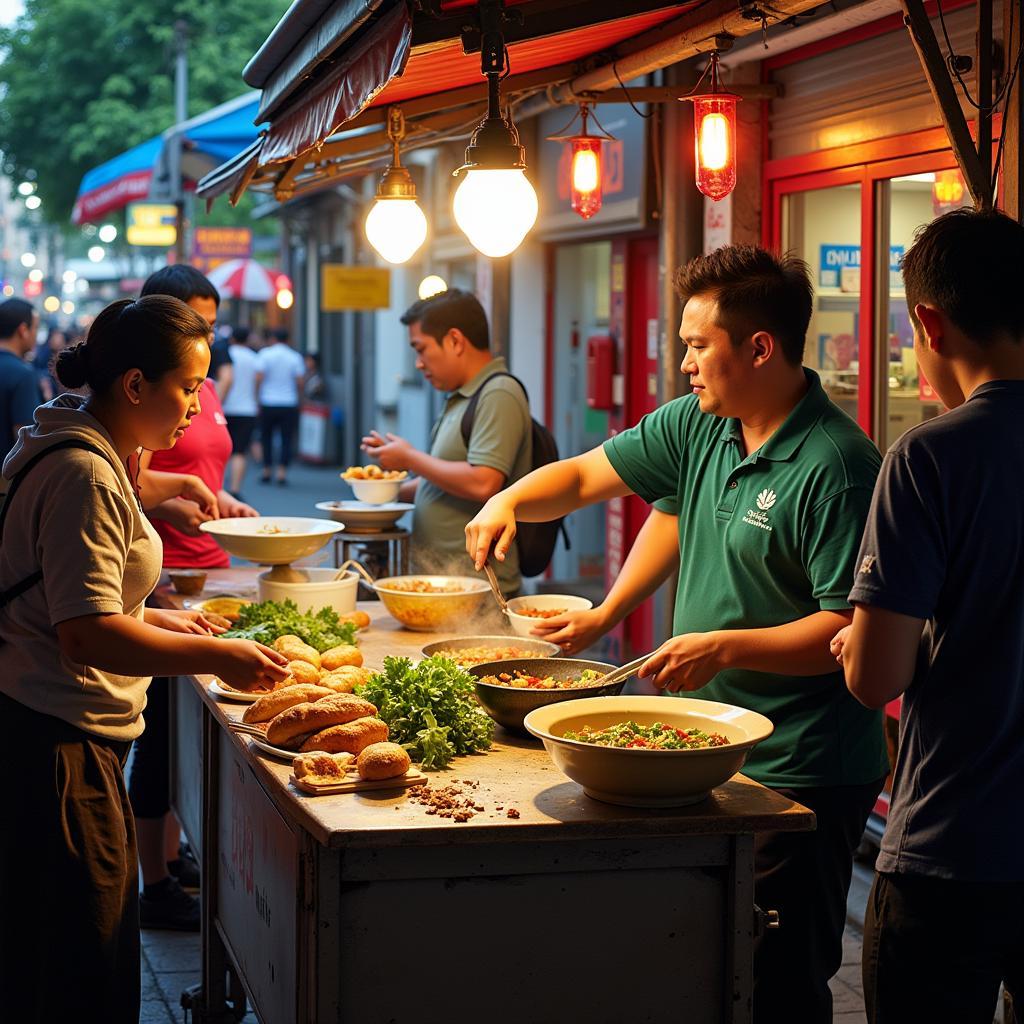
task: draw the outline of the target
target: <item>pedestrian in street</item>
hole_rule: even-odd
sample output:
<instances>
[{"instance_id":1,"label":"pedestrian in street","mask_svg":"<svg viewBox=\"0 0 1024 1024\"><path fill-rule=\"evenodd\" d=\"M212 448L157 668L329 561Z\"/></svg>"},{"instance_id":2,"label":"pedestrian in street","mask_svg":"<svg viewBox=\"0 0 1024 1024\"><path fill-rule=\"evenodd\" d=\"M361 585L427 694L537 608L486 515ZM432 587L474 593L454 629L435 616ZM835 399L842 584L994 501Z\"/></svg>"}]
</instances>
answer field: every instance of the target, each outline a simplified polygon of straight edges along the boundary
<instances>
[{"instance_id":1,"label":"pedestrian in street","mask_svg":"<svg viewBox=\"0 0 1024 1024\"><path fill-rule=\"evenodd\" d=\"M54 374L54 367L57 356L68 346L68 340L66 332L56 327L51 327L45 342L37 345L33 362L37 373L41 392L44 401L48 402L62 390Z\"/></svg>"},{"instance_id":2,"label":"pedestrian in street","mask_svg":"<svg viewBox=\"0 0 1024 1024\"><path fill-rule=\"evenodd\" d=\"M863 950L863 980L868 1021L874 1024L919 1020L988 1024L992 1019L1001 981L1014 996L1020 1021L1024 987L1024 693L1024 599L1020 563L1024 540L1021 482L1024 477L1024 295L1024 226L1000 213L959 210L926 225L904 257L902 270L918 365L949 411L910 429L886 453L866 527L850 599L855 605L853 624L833 641L852 694L872 709L902 697L900 740L889 813L867 909Z\"/></svg>"},{"instance_id":3,"label":"pedestrian in street","mask_svg":"<svg viewBox=\"0 0 1024 1024\"><path fill-rule=\"evenodd\" d=\"M595 637L627 606L639 604L680 564L672 637L647 660L638 673L661 689L756 710L772 720L776 731L751 752L743 772L814 811L818 827L811 833L759 833L755 838L755 902L780 914L781 927L755 941L753 1018L760 1024L832 1024L830 978L839 970L853 855L888 769L881 716L853 701L827 652L828 641L852 616L846 592L880 459L871 441L828 397L815 373L801 365L813 298L807 264L750 246L728 246L692 260L675 274L675 287L684 304L680 333L686 351L681 368L693 388L587 454L542 467L491 499L467 528L467 549L479 569L493 548L500 564L515 539L516 523L552 520L588 504L634 493L657 506L628 560L611 618L581 620ZM559 643L579 642L576 620L566 616L547 622Z\"/></svg>"},{"instance_id":4,"label":"pedestrian in street","mask_svg":"<svg viewBox=\"0 0 1024 1024\"><path fill-rule=\"evenodd\" d=\"M230 348L233 370L233 383L224 408L232 444L232 452L229 464L229 475L228 490L237 500L242 501L241 488L244 480L248 455L251 446L259 410L256 387L256 375L258 367L257 354L252 343L254 336L248 327L239 325L233 328Z\"/></svg>"},{"instance_id":5,"label":"pedestrian in street","mask_svg":"<svg viewBox=\"0 0 1024 1024\"><path fill-rule=\"evenodd\" d=\"M140 900L140 918L144 927L198 930L200 915L199 899L184 890L199 887L199 870L187 846L180 843L181 826L170 806L169 688L174 681L157 675L149 689L146 730L136 743L128 791L135 814L144 887ZM189 432L170 450L144 451L138 463L140 488L145 499L157 478L198 477L210 499L202 503L177 496L151 507L146 500L147 512L163 543L163 568L227 568L231 559L212 536L199 530L200 524L213 518L253 517L258 512L223 489L225 469L232 450L232 441L213 381L207 376L200 386ZM175 264L155 272L145 282L141 295L170 295L188 305L208 324L208 336L216 324L220 295L204 275L186 264ZM140 337L138 343L145 346L147 339Z\"/></svg>"},{"instance_id":6,"label":"pedestrian in street","mask_svg":"<svg viewBox=\"0 0 1024 1024\"><path fill-rule=\"evenodd\" d=\"M303 399L310 402L327 403L330 398L327 384L321 373L321 361L319 353L308 353L304 355L305 375L303 389Z\"/></svg>"},{"instance_id":7,"label":"pedestrian in street","mask_svg":"<svg viewBox=\"0 0 1024 1024\"><path fill-rule=\"evenodd\" d=\"M271 333L271 343L259 351L256 378L260 408L260 433L263 452L263 472L261 478L262 483L270 483L274 466L275 438L277 442L276 481L281 486L287 485L287 469L291 462L299 423L299 407L305 370L304 358L292 347L290 332L284 328L276 328Z\"/></svg>"},{"instance_id":8,"label":"pedestrian in street","mask_svg":"<svg viewBox=\"0 0 1024 1024\"><path fill-rule=\"evenodd\" d=\"M254 642L214 638L221 628L194 611L160 611L144 606L161 573L161 542L144 515L127 467L136 449L169 449L188 433L210 360L204 320L175 299L154 297L115 302L96 317L86 342L60 354L56 375L67 388L88 387L88 395L66 394L39 408L2 468L11 489L0 519L0 639L4 668L0 676L0 717L4 724L0 769L8 784L0 840L0 1001L5 1021L50 1022L87 1019L113 1024L137 1024L140 1010L140 954L135 830L122 772L132 742L143 732L149 674L214 673L243 689L269 688L286 675L281 655Z\"/></svg>"},{"instance_id":9,"label":"pedestrian in street","mask_svg":"<svg viewBox=\"0 0 1024 1024\"><path fill-rule=\"evenodd\" d=\"M224 336L216 336L211 346L211 364L208 376L213 382L219 400L223 405L233 385L234 375L233 359L230 352L231 338L230 327Z\"/></svg>"},{"instance_id":10,"label":"pedestrian in street","mask_svg":"<svg viewBox=\"0 0 1024 1024\"><path fill-rule=\"evenodd\" d=\"M19 430L32 422L34 410L41 403L43 398L38 379L32 364L25 359L35 348L39 318L32 305L23 300L13 298L0 303L0 454L5 457L14 446Z\"/></svg>"},{"instance_id":11,"label":"pedestrian in street","mask_svg":"<svg viewBox=\"0 0 1024 1024\"><path fill-rule=\"evenodd\" d=\"M386 470L404 470L416 475L402 485L401 500L415 502L411 557L418 571L450 571L448 565L464 561L465 525L493 495L531 470L532 461L532 426L528 400L522 385L509 374L505 360L490 353L487 316L479 300L472 294L454 288L412 305L402 316L419 371L434 388L447 394L444 409L433 428L430 452L419 451L400 436L373 431L363 439L363 449ZM522 588L518 551L513 546L495 569L504 594L513 596ZM467 444L462 421L472 400L478 395Z\"/></svg>"}]
</instances>

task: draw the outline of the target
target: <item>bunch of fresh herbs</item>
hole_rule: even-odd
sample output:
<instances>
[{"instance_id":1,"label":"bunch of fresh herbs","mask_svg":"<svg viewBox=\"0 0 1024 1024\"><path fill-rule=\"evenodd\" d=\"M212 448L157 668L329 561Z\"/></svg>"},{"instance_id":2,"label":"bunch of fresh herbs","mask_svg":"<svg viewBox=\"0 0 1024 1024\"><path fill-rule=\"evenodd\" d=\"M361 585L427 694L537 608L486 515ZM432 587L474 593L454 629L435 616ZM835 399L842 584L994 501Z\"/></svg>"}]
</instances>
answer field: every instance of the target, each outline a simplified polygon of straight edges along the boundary
<instances>
[{"instance_id":1,"label":"bunch of fresh herbs","mask_svg":"<svg viewBox=\"0 0 1024 1024\"><path fill-rule=\"evenodd\" d=\"M344 644L356 645L356 626L349 622L340 622L337 613L331 608L325 607L314 613L301 613L293 600L281 602L268 601L243 606L240 610L239 619L232 629L221 635L227 638L238 638L254 640L270 646L279 636L288 634L297 636L321 653L331 648Z\"/></svg>"},{"instance_id":2,"label":"bunch of fresh herbs","mask_svg":"<svg viewBox=\"0 0 1024 1024\"><path fill-rule=\"evenodd\" d=\"M357 692L378 707L378 716L387 723L391 741L404 745L412 759L428 769L444 768L457 756L478 752L490 747L493 723L476 701L473 677L448 658L436 656L424 660L414 667L408 658L385 657L383 672L375 673Z\"/></svg>"}]
</instances>

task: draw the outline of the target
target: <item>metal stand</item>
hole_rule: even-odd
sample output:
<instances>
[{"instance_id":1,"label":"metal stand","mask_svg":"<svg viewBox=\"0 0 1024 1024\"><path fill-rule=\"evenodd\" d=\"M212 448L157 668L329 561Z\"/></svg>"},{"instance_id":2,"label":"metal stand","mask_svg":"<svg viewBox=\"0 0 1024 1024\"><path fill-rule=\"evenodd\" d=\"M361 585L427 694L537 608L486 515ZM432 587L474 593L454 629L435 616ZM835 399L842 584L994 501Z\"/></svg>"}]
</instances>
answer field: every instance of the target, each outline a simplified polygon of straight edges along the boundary
<instances>
[{"instance_id":1,"label":"metal stand","mask_svg":"<svg viewBox=\"0 0 1024 1024\"><path fill-rule=\"evenodd\" d=\"M366 556L359 561L375 561L383 567L383 571L377 573L376 566L370 571L377 577L407 575L410 571L410 544L411 534L408 529L398 529L375 532L359 532L343 530L333 536L334 552L334 564L339 566L351 558L356 558L355 549L360 548L366 552Z\"/></svg>"}]
</instances>

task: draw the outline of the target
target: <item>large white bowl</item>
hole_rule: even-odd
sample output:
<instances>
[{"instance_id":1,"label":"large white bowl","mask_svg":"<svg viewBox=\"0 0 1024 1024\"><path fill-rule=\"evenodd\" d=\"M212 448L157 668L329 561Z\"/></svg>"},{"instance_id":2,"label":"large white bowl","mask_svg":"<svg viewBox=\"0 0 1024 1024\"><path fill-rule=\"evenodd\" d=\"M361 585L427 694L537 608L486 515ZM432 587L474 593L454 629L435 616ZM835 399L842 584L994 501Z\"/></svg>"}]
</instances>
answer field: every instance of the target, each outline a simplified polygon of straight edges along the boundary
<instances>
[{"instance_id":1,"label":"large white bowl","mask_svg":"<svg viewBox=\"0 0 1024 1024\"><path fill-rule=\"evenodd\" d=\"M200 524L201 530L212 535L227 552L236 557L261 564L284 565L319 551L333 534L341 530L343 525L325 519L294 517L251 517L213 520ZM266 532L270 527L282 531L277 533Z\"/></svg>"},{"instance_id":2,"label":"large white bowl","mask_svg":"<svg viewBox=\"0 0 1024 1024\"><path fill-rule=\"evenodd\" d=\"M342 478L352 489L357 499L362 502L373 505L381 505L397 501L403 480L355 479Z\"/></svg>"},{"instance_id":3,"label":"large white bowl","mask_svg":"<svg viewBox=\"0 0 1024 1024\"><path fill-rule=\"evenodd\" d=\"M556 766L590 796L607 803L641 807L674 807L698 802L740 770L752 748L773 733L773 723L761 714L727 704L690 698L637 695L586 698L542 707L528 713L523 723L529 732L541 740ZM596 730L630 720L649 725L660 721L678 728L697 728L727 736L729 744L714 748L676 751L613 748L564 739L565 731L577 731L588 725Z\"/></svg>"},{"instance_id":4,"label":"large white bowl","mask_svg":"<svg viewBox=\"0 0 1024 1024\"><path fill-rule=\"evenodd\" d=\"M358 501L340 501L324 501L316 504L317 509L328 514L332 520L342 523L347 532L377 532L393 528L398 520L406 513L413 510L414 505L410 503L394 502L376 505Z\"/></svg>"},{"instance_id":5,"label":"large white bowl","mask_svg":"<svg viewBox=\"0 0 1024 1024\"><path fill-rule=\"evenodd\" d=\"M353 572L348 572L339 580L333 580L338 570L331 568L300 568L299 572L308 577L304 582L289 582L271 579L269 571L258 575L259 596L261 601L277 601L292 600L301 612L316 612L328 606L340 614L346 614L356 610L359 576Z\"/></svg>"},{"instance_id":6,"label":"large white bowl","mask_svg":"<svg viewBox=\"0 0 1024 1024\"><path fill-rule=\"evenodd\" d=\"M569 595L544 594L521 596L509 600L507 616L509 623L516 634L525 637L535 637L532 631L545 621L544 619L518 614L517 609L521 607L544 609L564 609L568 611L579 611L593 608L593 602L585 598Z\"/></svg>"}]
</instances>

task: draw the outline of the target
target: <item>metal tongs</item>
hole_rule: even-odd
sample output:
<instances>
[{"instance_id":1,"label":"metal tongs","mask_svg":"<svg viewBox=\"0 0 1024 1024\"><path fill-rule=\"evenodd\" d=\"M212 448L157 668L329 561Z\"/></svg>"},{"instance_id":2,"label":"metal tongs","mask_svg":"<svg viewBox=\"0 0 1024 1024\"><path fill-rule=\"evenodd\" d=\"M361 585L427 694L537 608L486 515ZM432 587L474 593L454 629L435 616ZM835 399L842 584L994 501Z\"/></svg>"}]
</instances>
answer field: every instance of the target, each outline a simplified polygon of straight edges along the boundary
<instances>
[{"instance_id":1,"label":"metal tongs","mask_svg":"<svg viewBox=\"0 0 1024 1024\"><path fill-rule=\"evenodd\" d=\"M595 687L608 685L622 681L627 680L634 675L639 669L651 656L650 652L630 662L625 665L615 669L596 680L591 684Z\"/></svg>"},{"instance_id":2,"label":"metal tongs","mask_svg":"<svg viewBox=\"0 0 1024 1024\"><path fill-rule=\"evenodd\" d=\"M496 575L488 559L484 563L483 570L486 575L494 596L503 614L507 615L509 610L507 601L501 592Z\"/></svg>"}]
</instances>

